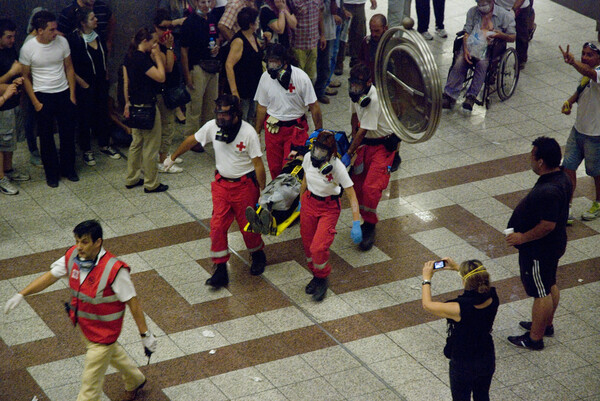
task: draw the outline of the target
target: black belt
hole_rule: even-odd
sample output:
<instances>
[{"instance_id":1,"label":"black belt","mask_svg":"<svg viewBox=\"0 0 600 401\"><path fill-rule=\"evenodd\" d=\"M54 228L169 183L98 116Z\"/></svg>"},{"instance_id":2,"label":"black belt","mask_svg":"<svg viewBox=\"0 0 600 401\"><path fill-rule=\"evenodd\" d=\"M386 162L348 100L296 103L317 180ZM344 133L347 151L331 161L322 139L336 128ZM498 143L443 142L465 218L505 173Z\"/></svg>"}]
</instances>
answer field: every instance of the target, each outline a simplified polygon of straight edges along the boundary
<instances>
[{"instance_id":1,"label":"black belt","mask_svg":"<svg viewBox=\"0 0 600 401\"><path fill-rule=\"evenodd\" d=\"M294 126L306 121L306 116L303 116L299 118L294 120L284 121L279 120L277 124L278 126L283 127L289 127Z\"/></svg>"},{"instance_id":2,"label":"black belt","mask_svg":"<svg viewBox=\"0 0 600 401\"><path fill-rule=\"evenodd\" d=\"M365 145L370 146L384 145L391 135L389 135L385 137L373 138L363 138L361 144Z\"/></svg>"},{"instance_id":3,"label":"black belt","mask_svg":"<svg viewBox=\"0 0 600 401\"><path fill-rule=\"evenodd\" d=\"M241 178L247 177L253 180L256 180L256 175L255 171L250 172L241 177L235 178L229 178L221 175L218 171L219 170L215 170L215 177L217 181L222 180L224 180L230 182L239 182L243 179Z\"/></svg>"},{"instance_id":4,"label":"black belt","mask_svg":"<svg viewBox=\"0 0 600 401\"><path fill-rule=\"evenodd\" d=\"M341 196L341 194L337 195L334 195L323 197L316 195L310 192L309 191L309 195L310 197L320 201L325 201L330 199L332 200L336 200L340 198Z\"/></svg>"}]
</instances>

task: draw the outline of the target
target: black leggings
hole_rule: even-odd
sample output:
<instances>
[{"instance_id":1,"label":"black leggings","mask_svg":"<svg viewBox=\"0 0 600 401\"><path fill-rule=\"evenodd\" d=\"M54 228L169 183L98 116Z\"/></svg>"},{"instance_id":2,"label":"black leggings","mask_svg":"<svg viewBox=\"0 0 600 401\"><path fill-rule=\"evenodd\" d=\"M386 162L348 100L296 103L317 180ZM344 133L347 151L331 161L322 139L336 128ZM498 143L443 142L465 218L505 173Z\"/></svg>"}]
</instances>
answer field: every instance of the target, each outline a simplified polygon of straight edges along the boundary
<instances>
[{"instance_id":1,"label":"black leggings","mask_svg":"<svg viewBox=\"0 0 600 401\"><path fill-rule=\"evenodd\" d=\"M449 373L452 396L453 401L470 401L472 392L474 401L489 401L489 390L495 368L495 358L485 360L471 361L461 361L451 360Z\"/></svg>"}]
</instances>

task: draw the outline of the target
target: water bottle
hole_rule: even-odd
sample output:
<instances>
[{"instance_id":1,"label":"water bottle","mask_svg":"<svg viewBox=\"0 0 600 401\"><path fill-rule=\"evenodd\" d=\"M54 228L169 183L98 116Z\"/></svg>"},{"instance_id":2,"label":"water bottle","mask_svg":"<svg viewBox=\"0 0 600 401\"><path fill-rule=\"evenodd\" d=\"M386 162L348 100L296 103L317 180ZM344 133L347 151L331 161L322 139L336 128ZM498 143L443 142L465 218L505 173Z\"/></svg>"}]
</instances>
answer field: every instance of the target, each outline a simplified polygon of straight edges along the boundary
<instances>
[{"instance_id":1,"label":"water bottle","mask_svg":"<svg viewBox=\"0 0 600 401\"><path fill-rule=\"evenodd\" d=\"M209 42L209 47L208 45L210 52L211 50L211 57L215 57L216 56L212 54L212 50L216 47L216 42L214 38L215 37L210 37Z\"/></svg>"}]
</instances>

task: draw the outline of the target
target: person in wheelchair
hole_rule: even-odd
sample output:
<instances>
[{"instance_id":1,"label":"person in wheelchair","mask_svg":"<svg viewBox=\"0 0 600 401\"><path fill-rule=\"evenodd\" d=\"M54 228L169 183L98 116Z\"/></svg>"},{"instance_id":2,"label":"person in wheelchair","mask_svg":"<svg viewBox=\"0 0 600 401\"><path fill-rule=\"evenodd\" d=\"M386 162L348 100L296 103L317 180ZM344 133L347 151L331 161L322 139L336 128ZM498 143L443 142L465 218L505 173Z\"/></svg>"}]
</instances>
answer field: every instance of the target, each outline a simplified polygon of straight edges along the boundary
<instances>
[{"instance_id":1,"label":"person in wheelchair","mask_svg":"<svg viewBox=\"0 0 600 401\"><path fill-rule=\"evenodd\" d=\"M446 109L452 108L460 94L469 68L474 67L474 72L472 82L466 93L466 98L462 106L466 110L471 111L479 93L484 83L491 56L491 45L494 40L498 40L506 42L514 42L516 37L515 22L513 15L501 7L494 7L494 0L476 0L477 5L468 10L462 38L462 49L456 52L454 63L449 73L446 85L444 89L442 107Z\"/></svg>"}]
</instances>

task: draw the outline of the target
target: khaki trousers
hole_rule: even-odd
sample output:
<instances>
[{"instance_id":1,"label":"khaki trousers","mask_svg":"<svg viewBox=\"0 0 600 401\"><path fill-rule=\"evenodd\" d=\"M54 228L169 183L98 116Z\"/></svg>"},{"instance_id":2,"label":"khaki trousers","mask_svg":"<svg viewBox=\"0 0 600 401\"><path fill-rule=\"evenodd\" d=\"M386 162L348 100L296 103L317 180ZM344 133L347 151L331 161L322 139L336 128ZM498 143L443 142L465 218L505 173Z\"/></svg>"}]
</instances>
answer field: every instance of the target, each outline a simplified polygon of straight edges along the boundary
<instances>
[{"instance_id":1,"label":"khaki trousers","mask_svg":"<svg viewBox=\"0 0 600 401\"><path fill-rule=\"evenodd\" d=\"M157 105L160 112L161 130L161 140L159 152L160 153L168 154L171 145L174 137L175 131L175 109L172 110L166 107L164 100L162 95L157 95Z\"/></svg>"},{"instance_id":2,"label":"khaki trousers","mask_svg":"<svg viewBox=\"0 0 600 401\"><path fill-rule=\"evenodd\" d=\"M196 64L190 72L193 82L194 89L187 88L191 97L191 101L188 105L186 112L186 116L185 135L191 135L196 133L205 123L214 118L215 99L218 97L218 73L211 74L206 72Z\"/></svg>"},{"instance_id":3,"label":"khaki trousers","mask_svg":"<svg viewBox=\"0 0 600 401\"><path fill-rule=\"evenodd\" d=\"M81 335L84 340L87 350L85 358L81 389L78 396L77 401L96 401L101 399L103 385L105 374L109 364L118 370L121 374L127 391L132 391L145 381L145 377L120 345L116 342L109 345L95 343L91 342L80 332Z\"/></svg>"},{"instance_id":4,"label":"khaki trousers","mask_svg":"<svg viewBox=\"0 0 600 401\"><path fill-rule=\"evenodd\" d=\"M158 180L157 157L161 142L161 115L157 106L156 113L153 129L151 130L132 129L132 141L129 150L128 157L126 185L134 185L139 181L143 168L144 178L144 188L150 190L155 189L159 184Z\"/></svg>"},{"instance_id":5,"label":"khaki trousers","mask_svg":"<svg viewBox=\"0 0 600 401\"><path fill-rule=\"evenodd\" d=\"M308 75L310 79L314 81L316 76L317 64L317 48L307 50L293 49L294 56L295 56L299 64L299 68L300 68Z\"/></svg>"}]
</instances>

